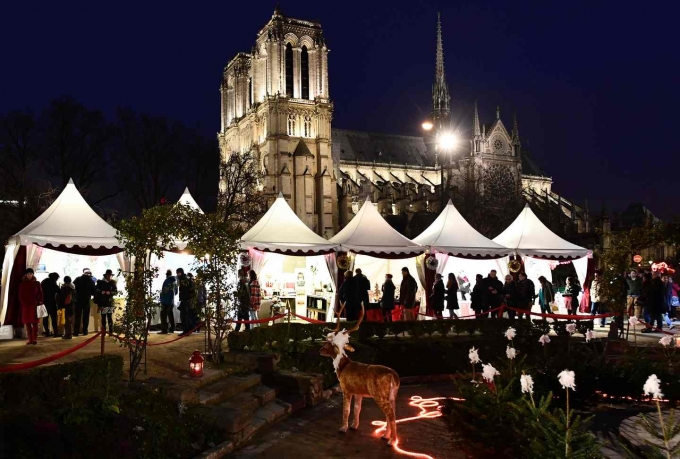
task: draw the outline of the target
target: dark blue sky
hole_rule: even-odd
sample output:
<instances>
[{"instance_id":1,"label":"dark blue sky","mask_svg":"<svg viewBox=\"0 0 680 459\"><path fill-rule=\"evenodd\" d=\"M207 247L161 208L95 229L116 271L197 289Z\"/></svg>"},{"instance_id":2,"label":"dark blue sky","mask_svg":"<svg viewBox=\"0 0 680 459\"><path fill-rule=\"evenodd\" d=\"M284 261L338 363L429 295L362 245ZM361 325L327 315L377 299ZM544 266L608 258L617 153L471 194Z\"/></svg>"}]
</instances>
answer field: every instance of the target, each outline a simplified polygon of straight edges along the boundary
<instances>
[{"instance_id":1,"label":"dark blue sky","mask_svg":"<svg viewBox=\"0 0 680 459\"><path fill-rule=\"evenodd\" d=\"M517 113L522 138L529 141L532 154L554 180L554 190L578 201L589 198L592 209L600 209L604 199L611 210L632 201L642 201L661 217L680 213L676 181L680 167L677 127L680 106L677 22L680 1L468 1L412 2L378 1L308 2L288 0L280 3L284 15L321 22L329 45L330 91L335 104L334 127L417 135L422 119L429 113L434 66L436 11L442 12L446 70L455 114L469 128L474 100L478 101L483 121L491 122L498 104L506 126L511 127L513 111ZM219 129L219 82L222 68L236 52L250 50L258 30L270 19L275 3L268 1L134 1L43 1L25 1L1 5L0 113L16 108L42 109L54 97L68 93L88 106L113 114L116 106L129 106L139 111L167 116L201 128L210 135Z\"/></svg>"}]
</instances>

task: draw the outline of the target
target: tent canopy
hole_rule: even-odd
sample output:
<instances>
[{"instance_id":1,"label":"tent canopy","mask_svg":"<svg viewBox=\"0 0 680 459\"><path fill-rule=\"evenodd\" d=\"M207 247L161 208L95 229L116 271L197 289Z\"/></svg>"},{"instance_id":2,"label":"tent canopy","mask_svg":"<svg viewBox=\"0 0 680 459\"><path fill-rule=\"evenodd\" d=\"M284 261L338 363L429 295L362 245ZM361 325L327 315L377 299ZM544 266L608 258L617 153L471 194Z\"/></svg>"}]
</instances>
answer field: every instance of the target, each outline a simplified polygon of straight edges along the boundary
<instances>
[{"instance_id":1,"label":"tent canopy","mask_svg":"<svg viewBox=\"0 0 680 459\"><path fill-rule=\"evenodd\" d=\"M12 237L9 241L25 246L33 244L68 251L75 248L110 249L122 249L122 245L116 238L116 229L103 220L87 203L79 192L71 179L61 193L48 209L31 223Z\"/></svg>"},{"instance_id":2,"label":"tent canopy","mask_svg":"<svg viewBox=\"0 0 680 459\"><path fill-rule=\"evenodd\" d=\"M561 238L544 225L533 212L527 204L519 215L511 225L493 240L495 242L511 249L520 255L539 258L558 259L570 260L580 258L588 255L588 249L573 244Z\"/></svg>"},{"instance_id":3,"label":"tent canopy","mask_svg":"<svg viewBox=\"0 0 680 459\"><path fill-rule=\"evenodd\" d=\"M437 251L458 257L475 258L500 258L510 254L511 250L487 238L475 230L463 217L450 200L447 205L434 222L417 237L413 241Z\"/></svg>"},{"instance_id":4,"label":"tent canopy","mask_svg":"<svg viewBox=\"0 0 680 459\"><path fill-rule=\"evenodd\" d=\"M367 199L355 217L336 235L330 241L340 245L342 250L377 257L407 258L421 254L425 251L425 247L408 239L393 228L387 223L372 203Z\"/></svg>"},{"instance_id":5,"label":"tent canopy","mask_svg":"<svg viewBox=\"0 0 680 459\"><path fill-rule=\"evenodd\" d=\"M270 208L260 220L247 232L241 238L242 248L259 250L291 255L314 255L332 252L337 247L336 243L331 242L316 234L302 222L290 207L281 193Z\"/></svg>"},{"instance_id":6,"label":"tent canopy","mask_svg":"<svg viewBox=\"0 0 680 459\"><path fill-rule=\"evenodd\" d=\"M187 186L183 193L178 202L180 204L191 207L192 209L196 210L201 213L204 213L191 194Z\"/></svg>"}]
</instances>

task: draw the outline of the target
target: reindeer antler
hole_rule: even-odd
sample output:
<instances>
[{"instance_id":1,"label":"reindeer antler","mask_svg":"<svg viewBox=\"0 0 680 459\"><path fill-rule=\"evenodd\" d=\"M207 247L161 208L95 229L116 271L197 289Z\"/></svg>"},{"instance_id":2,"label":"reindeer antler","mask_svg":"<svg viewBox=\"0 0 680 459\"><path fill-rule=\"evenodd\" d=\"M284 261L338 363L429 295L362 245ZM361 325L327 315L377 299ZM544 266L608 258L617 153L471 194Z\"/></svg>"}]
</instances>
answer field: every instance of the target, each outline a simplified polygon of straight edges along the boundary
<instances>
[{"instance_id":1,"label":"reindeer antler","mask_svg":"<svg viewBox=\"0 0 680 459\"><path fill-rule=\"evenodd\" d=\"M346 304L346 302L340 302L341 306L341 308L339 312L335 312L337 318L337 322L336 327L334 331L335 333L339 332L340 328L340 319L343 312L345 308Z\"/></svg>"},{"instance_id":2,"label":"reindeer antler","mask_svg":"<svg viewBox=\"0 0 680 459\"><path fill-rule=\"evenodd\" d=\"M358 321L355 326L351 329L347 331L347 333L351 333L358 330L361 323L362 323L364 315L364 304L362 300L361 305L361 309Z\"/></svg>"}]
</instances>

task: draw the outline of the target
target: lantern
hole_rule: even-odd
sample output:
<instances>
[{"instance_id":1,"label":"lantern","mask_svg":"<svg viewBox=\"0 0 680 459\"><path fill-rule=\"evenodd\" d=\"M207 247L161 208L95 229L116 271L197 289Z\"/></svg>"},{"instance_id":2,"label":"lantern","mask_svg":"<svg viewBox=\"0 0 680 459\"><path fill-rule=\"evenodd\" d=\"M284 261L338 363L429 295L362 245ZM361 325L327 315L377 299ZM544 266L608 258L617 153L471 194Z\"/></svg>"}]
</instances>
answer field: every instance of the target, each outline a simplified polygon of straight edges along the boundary
<instances>
[{"instance_id":1,"label":"lantern","mask_svg":"<svg viewBox=\"0 0 680 459\"><path fill-rule=\"evenodd\" d=\"M195 378L201 378L203 375L203 365L205 360L201 354L199 350L195 350L192 355L190 359L190 377Z\"/></svg>"}]
</instances>

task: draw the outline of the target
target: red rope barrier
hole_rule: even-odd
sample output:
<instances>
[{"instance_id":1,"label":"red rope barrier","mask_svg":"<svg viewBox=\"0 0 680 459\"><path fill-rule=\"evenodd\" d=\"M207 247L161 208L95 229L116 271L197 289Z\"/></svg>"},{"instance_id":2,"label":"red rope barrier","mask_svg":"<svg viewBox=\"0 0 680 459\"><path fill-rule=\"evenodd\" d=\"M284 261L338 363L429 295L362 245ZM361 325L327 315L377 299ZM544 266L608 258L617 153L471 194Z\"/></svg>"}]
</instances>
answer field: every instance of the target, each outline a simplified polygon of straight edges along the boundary
<instances>
[{"instance_id":1,"label":"red rope barrier","mask_svg":"<svg viewBox=\"0 0 680 459\"><path fill-rule=\"evenodd\" d=\"M528 314L548 318L558 319L577 320L592 320L600 318L604 318L616 316L618 314L611 313L592 315L578 315L556 314L549 314L533 312L527 310L519 309L511 307L506 307L509 309L519 313Z\"/></svg>"},{"instance_id":2,"label":"red rope barrier","mask_svg":"<svg viewBox=\"0 0 680 459\"><path fill-rule=\"evenodd\" d=\"M72 353L90 344L100 336L102 332L100 332L87 340L71 348L50 356L34 361L0 367L0 373L13 372L32 368L54 361Z\"/></svg>"},{"instance_id":3,"label":"red rope barrier","mask_svg":"<svg viewBox=\"0 0 680 459\"><path fill-rule=\"evenodd\" d=\"M254 320L245 320L241 321L237 320L228 320L229 323L244 324L255 324L264 323L280 319L286 317L286 314L278 314L280 315L273 316L269 318Z\"/></svg>"},{"instance_id":4,"label":"red rope barrier","mask_svg":"<svg viewBox=\"0 0 680 459\"><path fill-rule=\"evenodd\" d=\"M317 324L323 324L327 323L327 322L319 320L313 319L303 316L297 314L293 314L297 317L301 319L310 323Z\"/></svg>"},{"instance_id":5,"label":"red rope barrier","mask_svg":"<svg viewBox=\"0 0 680 459\"><path fill-rule=\"evenodd\" d=\"M674 336L676 335L676 333L662 330L663 329L656 328L651 324L649 324L643 320L639 320L639 324L640 323L644 325L649 329L650 328L655 331L658 332L669 335Z\"/></svg>"}]
</instances>

